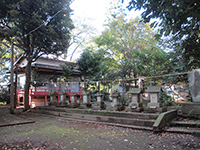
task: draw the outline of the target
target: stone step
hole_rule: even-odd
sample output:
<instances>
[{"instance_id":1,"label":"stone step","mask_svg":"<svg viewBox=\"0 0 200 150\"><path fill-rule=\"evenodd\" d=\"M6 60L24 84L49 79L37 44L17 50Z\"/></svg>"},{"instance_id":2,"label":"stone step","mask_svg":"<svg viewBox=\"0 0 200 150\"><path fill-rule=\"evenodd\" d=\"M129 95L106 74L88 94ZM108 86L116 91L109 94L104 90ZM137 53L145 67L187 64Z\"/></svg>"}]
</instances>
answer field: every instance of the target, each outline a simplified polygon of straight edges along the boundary
<instances>
[{"instance_id":1,"label":"stone step","mask_svg":"<svg viewBox=\"0 0 200 150\"><path fill-rule=\"evenodd\" d=\"M183 128L175 127L173 128L168 128L163 131L173 133L190 134L193 135L200 137L200 130L195 128Z\"/></svg>"},{"instance_id":2,"label":"stone step","mask_svg":"<svg viewBox=\"0 0 200 150\"><path fill-rule=\"evenodd\" d=\"M160 113L146 113L130 112L122 112L114 111L98 110L81 109L72 109L61 107L63 108L57 107L36 107L37 110L42 110L57 111L71 113L77 113L81 114L98 115L106 116L119 117L127 118L138 119L149 119L156 120L158 118L159 114Z\"/></svg>"},{"instance_id":3,"label":"stone step","mask_svg":"<svg viewBox=\"0 0 200 150\"><path fill-rule=\"evenodd\" d=\"M170 123L170 126L175 127L195 127L200 128L200 123L192 122L176 121L174 121Z\"/></svg>"}]
</instances>

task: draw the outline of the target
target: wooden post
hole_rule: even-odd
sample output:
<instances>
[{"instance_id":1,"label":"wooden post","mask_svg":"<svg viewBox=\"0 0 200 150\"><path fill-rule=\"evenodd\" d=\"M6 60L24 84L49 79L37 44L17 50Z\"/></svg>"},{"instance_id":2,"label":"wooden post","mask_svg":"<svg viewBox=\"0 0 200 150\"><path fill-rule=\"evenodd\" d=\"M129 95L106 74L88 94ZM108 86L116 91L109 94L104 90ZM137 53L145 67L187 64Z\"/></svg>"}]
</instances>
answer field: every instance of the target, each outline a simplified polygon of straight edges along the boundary
<instances>
[{"instance_id":1,"label":"wooden post","mask_svg":"<svg viewBox=\"0 0 200 150\"><path fill-rule=\"evenodd\" d=\"M13 41L11 41L11 71L10 80L11 84L10 89L11 87L10 92L11 90L10 97L10 113L13 114L14 112L14 81L13 83L14 75L14 70L13 66L14 60L14 54L13 45Z\"/></svg>"}]
</instances>

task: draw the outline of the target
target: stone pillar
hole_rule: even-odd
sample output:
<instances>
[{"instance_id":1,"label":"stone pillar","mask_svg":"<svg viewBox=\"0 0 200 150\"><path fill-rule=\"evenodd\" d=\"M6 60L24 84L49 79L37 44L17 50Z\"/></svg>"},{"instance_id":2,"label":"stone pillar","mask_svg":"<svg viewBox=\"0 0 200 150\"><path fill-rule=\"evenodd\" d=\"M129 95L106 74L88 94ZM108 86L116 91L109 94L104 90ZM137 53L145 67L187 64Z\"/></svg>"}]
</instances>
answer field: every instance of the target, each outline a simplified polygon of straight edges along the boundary
<instances>
[{"instance_id":1,"label":"stone pillar","mask_svg":"<svg viewBox=\"0 0 200 150\"><path fill-rule=\"evenodd\" d=\"M163 109L162 104L159 98L159 93L163 91L162 90L161 86L149 86L149 87L146 92L150 93L149 94L150 99L150 103L147 104L147 108L148 107L146 111L149 112L162 112L166 111L166 108L164 108Z\"/></svg>"},{"instance_id":2,"label":"stone pillar","mask_svg":"<svg viewBox=\"0 0 200 150\"><path fill-rule=\"evenodd\" d=\"M66 93L61 93L60 96L61 106L66 106L67 105L66 100Z\"/></svg>"},{"instance_id":3,"label":"stone pillar","mask_svg":"<svg viewBox=\"0 0 200 150\"><path fill-rule=\"evenodd\" d=\"M71 95L71 104L77 103L77 94L75 93L71 93L70 97Z\"/></svg>"},{"instance_id":4,"label":"stone pillar","mask_svg":"<svg viewBox=\"0 0 200 150\"><path fill-rule=\"evenodd\" d=\"M132 89L127 93L131 94L131 102L127 108L126 107L126 111L128 111L139 112L143 110L143 106L140 100L141 100L141 88L134 88Z\"/></svg>"},{"instance_id":5,"label":"stone pillar","mask_svg":"<svg viewBox=\"0 0 200 150\"><path fill-rule=\"evenodd\" d=\"M84 91L82 92L83 98L83 104L89 104L89 93Z\"/></svg>"},{"instance_id":6,"label":"stone pillar","mask_svg":"<svg viewBox=\"0 0 200 150\"><path fill-rule=\"evenodd\" d=\"M96 94L97 98L97 102L100 103L102 100L103 94L99 93Z\"/></svg>"}]
</instances>

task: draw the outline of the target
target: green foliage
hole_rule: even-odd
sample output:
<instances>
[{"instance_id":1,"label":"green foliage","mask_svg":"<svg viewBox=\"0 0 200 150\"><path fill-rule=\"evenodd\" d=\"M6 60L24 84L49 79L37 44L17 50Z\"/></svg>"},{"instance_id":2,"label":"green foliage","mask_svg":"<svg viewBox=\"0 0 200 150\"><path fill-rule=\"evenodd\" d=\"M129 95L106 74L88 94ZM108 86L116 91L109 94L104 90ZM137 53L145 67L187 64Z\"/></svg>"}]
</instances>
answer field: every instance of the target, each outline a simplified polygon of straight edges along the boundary
<instances>
[{"instance_id":1,"label":"green foliage","mask_svg":"<svg viewBox=\"0 0 200 150\"><path fill-rule=\"evenodd\" d=\"M99 67L101 56L96 54L95 52L91 52L90 50L86 49L81 55L81 56L77 61L78 66L78 70L80 70L83 76L87 76L89 78L93 76L99 71Z\"/></svg>"},{"instance_id":2,"label":"green foliage","mask_svg":"<svg viewBox=\"0 0 200 150\"><path fill-rule=\"evenodd\" d=\"M173 44L174 47L176 52L177 56L180 56L186 63L182 64L188 68L186 69L192 69L189 67L194 66L198 68L200 67L199 62L200 62L198 58L200 49L200 37L199 35L200 13L199 9L200 3L199 1L178 0L174 1L170 0L170 1L163 0L159 1L155 0L134 0L130 1L128 6L127 6L129 10L134 9L144 9L144 12L142 13L142 17L145 22L149 22L151 18L159 18L159 21L155 21L152 25L153 26L159 26L160 28L160 35L156 37L160 37L163 35L168 36L168 34L171 41L170 44Z\"/></svg>"},{"instance_id":3,"label":"green foliage","mask_svg":"<svg viewBox=\"0 0 200 150\"><path fill-rule=\"evenodd\" d=\"M10 93L8 89L9 88L5 88L1 87L0 90L0 102L6 102L8 105L10 102Z\"/></svg>"},{"instance_id":4,"label":"green foliage","mask_svg":"<svg viewBox=\"0 0 200 150\"><path fill-rule=\"evenodd\" d=\"M160 95L160 99L163 104L167 106L171 106L175 103L174 102L171 96L167 95L167 93L165 92L161 92Z\"/></svg>"},{"instance_id":5,"label":"green foliage","mask_svg":"<svg viewBox=\"0 0 200 150\"><path fill-rule=\"evenodd\" d=\"M166 64L169 63L168 55L161 48L159 41L155 39L153 29L151 29L149 24L146 24L142 22L141 23L139 18L134 19L126 20L124 15L120 15L112 20L109 26L95 41L97 45L101 48L101 50L104 54L104 63L109 65L107 70L106 68L106 79L115 79L119 78L124 79L130 79L138 75L143 76L151 76L161 74L161 71L164 70Z\"/></svg>"},{"instance_id":6,"label":"green foliage","mask_svg":"<svg viewBox=\"0 0 200 150\"><path fill-rule=\"evenodd\" d=\"M84 87L86 91L86 76L89 79L96 75L100 69L100 61L102 56L101 55L97 55L99 54L94 52L89 51L91 50L85 49L78 60L77 59L78 69L81 73L84 78Z\"/></svg>"},{"instance_id":7,"label":"green foliage","mask_svg":"<svg viewBox=\"0 0 200 150\"><path fill-rule=\"evenodd\" d=\"M39 76L38 68L35 66L35 68L32 73L33 82L31 83L33 87L34 85L35 89L37 87L43 86L47 83L44 83L44 80L40 77Z\"/></svg>"},{"instance_id":8,"label":"green foliage","mask_svg":"<svg viewBox=\"0 0 200 150\"><path fill-rule=\"evenodd\" d=\"M69 38L69 32L73 27L72 22L69 16L71 11L69 7L70 1L62 0L57 1L49 0L46 2L37 0L35 1L27 0L25 1L13 1L9 6L9 2L6 1L4 4L7 9L6 10L1 17L2 20L1 25L4 30L4 32L0 34L0 37L9 41L13 36L15 41L14 40L15 45L21 47L24 51L26 55L25 55L27 59L31 59L34 61L39 56L43 54L57 54L57 55L61 54L68 45ZM58 12L59 12L55 17L54 15ZM38 28L35 30L33 29Z\"/></svg>"},{"instance_id":9,"label":"green foliage","mask_svg":"<svg viewBox=\"0 0 200 150\"><path fill-rule=\"evenodd\" d=\"M57 95L57 92L56 91L53 91L49 92L49 95L54 96L52 95Z\"/></svg>"},{"instance_id":10,"label":"green foliage","mask_svg":"<svg viewBox=\"0 0 200 150\"><path fill-rule=\"evenodd\" d=\"M75 68L77 68L77 64L75 63L69 62L65 62L65 64L63 65L61 65L63 72L64 81L68 81L71 77L71 75L72 75Z\"/></svg>"}]
</instances>

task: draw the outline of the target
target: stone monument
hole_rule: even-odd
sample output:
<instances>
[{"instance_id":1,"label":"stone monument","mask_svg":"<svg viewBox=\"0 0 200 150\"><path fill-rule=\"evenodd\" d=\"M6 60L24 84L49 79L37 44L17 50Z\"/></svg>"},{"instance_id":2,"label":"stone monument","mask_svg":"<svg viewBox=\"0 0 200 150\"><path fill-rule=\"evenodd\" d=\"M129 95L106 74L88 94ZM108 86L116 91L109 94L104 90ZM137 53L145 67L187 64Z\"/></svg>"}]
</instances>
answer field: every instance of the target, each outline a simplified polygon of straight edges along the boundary
<instances>
[{"instance_id":1,"label":"stone monument","mask_svg":"<svg viewBox=\"0 0 200 150\"><path fill-rule=\"evenodd\" d=\"M200 118L200 69L195 69L197 70L192 70L189 74L188 72L189 88L192 98L192 102L184 103L182 105L182 115L185 116Z\"/></svg>"},{"instance_id":2,"label":"stone monument","mask_svg":"<svg viewBox=\"0 0 200 150\"><path fill-rule=\"evenodd\" d=\"M142 104L140 100L141 100L141 88L134 88L132 89L127 93L131 94L131 101L126 109L126 111L140 112L144 109L143 108Z\"/></svg>"}]
</instances>

